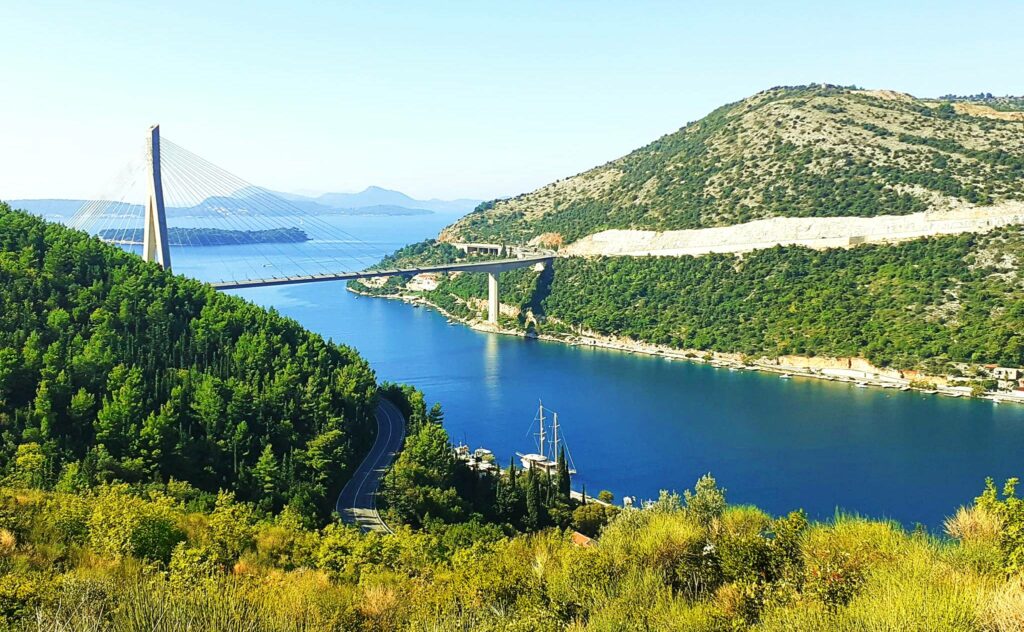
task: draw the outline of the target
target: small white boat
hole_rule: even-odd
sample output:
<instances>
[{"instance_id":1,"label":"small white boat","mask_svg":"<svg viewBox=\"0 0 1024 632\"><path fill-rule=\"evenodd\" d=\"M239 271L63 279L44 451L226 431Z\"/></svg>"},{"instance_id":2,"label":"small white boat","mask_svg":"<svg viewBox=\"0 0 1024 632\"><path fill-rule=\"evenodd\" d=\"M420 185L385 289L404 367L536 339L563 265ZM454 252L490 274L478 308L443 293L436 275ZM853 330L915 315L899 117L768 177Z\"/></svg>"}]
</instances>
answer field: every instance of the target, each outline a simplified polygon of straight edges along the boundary
<instances>
[{"instance_id":1,"label":"small white boat","mask_svg":"<svg viewBox=\"0 0 1024 632\"><path fill-rule=\"evenodd\" d=\"M787 380L792 378L792 375L788 373L784 373L780 375L780 379L787 379Z\"/></svg>"},{"instance_id":2,"label":"small white boat","mask_svg":"<svg viewBox=\"0 0 1024 632\"><path fill-rule=\"evenodd\" d=\"M863 382L858 382L854 385L858 388L868 388L868 387L867 383Z\"/></svg>"}]
</instances>

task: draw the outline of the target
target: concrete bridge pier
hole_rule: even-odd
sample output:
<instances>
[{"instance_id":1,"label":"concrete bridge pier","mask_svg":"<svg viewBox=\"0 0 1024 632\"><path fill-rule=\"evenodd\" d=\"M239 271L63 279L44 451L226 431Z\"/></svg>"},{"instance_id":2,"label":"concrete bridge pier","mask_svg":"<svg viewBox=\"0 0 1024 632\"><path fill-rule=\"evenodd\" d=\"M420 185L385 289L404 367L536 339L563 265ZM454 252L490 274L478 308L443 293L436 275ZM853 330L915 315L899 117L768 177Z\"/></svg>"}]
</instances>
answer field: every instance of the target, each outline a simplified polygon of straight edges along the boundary
<instances>
[{"instance_id":1,"label":"concrete bridge pier","mask_svg":"<svg viewBox=\"0 0 1024 632\"><path fill-rule=\"evenodd\" d=\"M497 326L500 307L499 299L498 272L488 272L488 322Z\"/></svg>"}]
</instances>

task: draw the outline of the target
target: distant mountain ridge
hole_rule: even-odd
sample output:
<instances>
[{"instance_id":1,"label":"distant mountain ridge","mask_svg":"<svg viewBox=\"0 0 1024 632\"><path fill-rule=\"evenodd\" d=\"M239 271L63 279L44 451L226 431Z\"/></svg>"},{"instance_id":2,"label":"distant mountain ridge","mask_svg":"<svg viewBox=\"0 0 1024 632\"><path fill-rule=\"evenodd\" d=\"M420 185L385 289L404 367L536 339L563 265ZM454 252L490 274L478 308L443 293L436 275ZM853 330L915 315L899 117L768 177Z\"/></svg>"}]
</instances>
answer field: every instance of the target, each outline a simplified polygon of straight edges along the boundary
<instances>
[{"instance_id":1,"label":"distant mountain ridge","mask_svg":"<svg viewBox=\"0 0 1024 632\"><path fill-rule=\"evenodd\" d=\"M268 192L286 201L291 206L307 213L322 215L372 215L405 216L426 215L434 213L465 213L474 209L481 201L468 199L448 200L417 200L401 192L372 186L358 193L328 193L315 197L272 191ZM261 195L261 189L251 188L238 190L231 196L212 196L191 207L168 207L168 214L172 216L203 216L226 211L245 212L245 199ZM72 217L87 201L73 199L14 199L7 202L14 208L20 208L43 217L65 219ZM291 209L283 208L280 215L291 215ZM134 205L127 208L138 213L139 207Z\"/></svg>"},{"instance_id":2,"label":"distant mountain ridge","mask_svg":"<svg viewBox=\"0 0 1024 632\"><path fill-rule=\"evenodd\" d=\"M387 189L375 186L371 186L358 193L326 193L314 198L292 195L293 199L300 199L311 200L322 205L338 208L359 208L383 206L393 206L407 208L419 208L441 213L458 212L466 213L472 210L483 201L463 198L452 200L445 200L433 199L423 200L415 199L399 191Z\"/></svg>"}]
</instances>

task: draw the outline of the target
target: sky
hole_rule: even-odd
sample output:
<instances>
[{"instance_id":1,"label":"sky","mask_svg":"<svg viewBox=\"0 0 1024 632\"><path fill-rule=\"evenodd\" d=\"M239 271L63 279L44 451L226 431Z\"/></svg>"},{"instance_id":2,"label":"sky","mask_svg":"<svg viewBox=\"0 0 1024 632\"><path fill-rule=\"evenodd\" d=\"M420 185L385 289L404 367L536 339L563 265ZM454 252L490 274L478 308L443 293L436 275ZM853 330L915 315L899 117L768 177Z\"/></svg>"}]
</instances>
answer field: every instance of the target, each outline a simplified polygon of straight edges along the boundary
<instances>
[{"instance_id":1,"label":"sky","mask_svg":"<svg viewBox=\"0 0 1024 632\"><path fill-rule=\"evenodd\" d=\"M356 191L372 184L397 189L419 198L492 198L518 194L611 160L703 116L716 107L773 86L824 82L903 91L919 96L965 93L1024 94L1024 2L947 1L768 2L604 1L337 2L289 1L67 2L0 0L0 198L93 198L141 148L149 125L159 122L166 137L251 182L271 189L295 192Z\"/></svg>"}]
</instances>

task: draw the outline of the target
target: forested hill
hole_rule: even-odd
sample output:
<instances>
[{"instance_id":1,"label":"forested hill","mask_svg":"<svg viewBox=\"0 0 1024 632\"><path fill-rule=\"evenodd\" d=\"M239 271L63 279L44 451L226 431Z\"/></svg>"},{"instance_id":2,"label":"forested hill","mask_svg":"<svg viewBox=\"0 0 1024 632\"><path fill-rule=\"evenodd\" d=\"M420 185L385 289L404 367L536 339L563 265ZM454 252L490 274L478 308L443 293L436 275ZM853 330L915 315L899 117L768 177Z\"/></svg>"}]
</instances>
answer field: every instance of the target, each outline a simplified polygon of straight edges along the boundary
<instances>
[{"instance_id":1,"label":"forested hill","mask_svg":"<svg viewBox=\"0 0 1024 632\"><path fill-rule=\"evenodd\" d=\"M522 243L539 237L555 246L607 229L670 230L728 225L774 216L801 217L894 215L962 205L987 205L1024 197L1024 112L996 110L986 101L921 100L901 93L820 86L775 88L717 109L700 120L610 163L511 199L487 202L445 231L444 236L459 240Z\"/></svg>"},{"instance_id":2,"label":"forested hill","mask_svg":"<svg viewBox=\"0 0 1024 632\"><path fill-rule=\"evenodd\" d=\"M605 229L677 229L730 225L773 216L828 217L895 215L946 209L967 217L986 204L1019 216L1024 198L1024 112L1011 109L1018 100L958 97L926 102L901 93L815 86L776 88L727 106L618 160L513 199L486 203L441 233L440 241L408 246L387 260L394 267L461 256L444 241L537 242L556 248ZM783 355L861 357L881 366L949 374L961 363L1024 366L1021 300L1022 227L1012 222L998 229L982 220L977 234L926 235L901 244L863 244L855 248L813 251L801 246L780 246L741 255L666 256L614 256L617 252L560 257L543 273L522 269L502 274L502 327L566 338L585 332L691 350L739 353L769 358ZM478 318L488 290L478 274L442 277L427 298L462 319ZM381 288L363 288L376 294L403 290L396 278ZM770 245L774 238L762 235L751 239Z\"/></svg>"},{"instance_id":3,"label":"forested hill","mask_svg":"<svg viewBox=\"0 0 1024 632\"><path fill-rule=\"evenodd\" d=\"M9 471L30 472L32 485L77 489L113 479L134 483L184 481L211 493L224 488L271 511L288 503L305 515L328 514L335 496L372 440L376 385L373 371L352 349L327 342L291 320L185 278L172 275L85 234L0 206L0 461Z\"/></svg>"}]
</instances>

